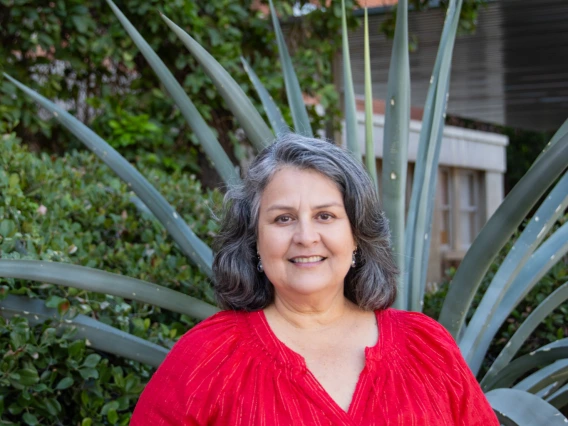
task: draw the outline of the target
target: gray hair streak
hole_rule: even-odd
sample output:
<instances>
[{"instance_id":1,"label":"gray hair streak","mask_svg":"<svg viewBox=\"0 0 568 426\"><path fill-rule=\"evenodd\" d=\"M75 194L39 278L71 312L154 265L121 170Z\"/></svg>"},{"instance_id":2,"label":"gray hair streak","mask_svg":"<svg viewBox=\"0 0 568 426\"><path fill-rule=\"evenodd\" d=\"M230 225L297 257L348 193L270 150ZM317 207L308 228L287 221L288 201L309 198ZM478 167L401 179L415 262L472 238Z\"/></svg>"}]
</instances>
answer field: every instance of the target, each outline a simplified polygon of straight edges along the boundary
<instances>
[{"instance_id":1,"label":"gray hair streak","mask_svg":"<svg viewBox=\"0 0 568 426\"><path fill-rule=\"evenodd\" d=\"M396 282L398 273L390 246L390 235L386 218L380 208L376 188L361 164L345 150L329 142L290 133L280 137L256 157L241 184L230 188L225 195L221 226L214 243L215 258L213 262L214 288L219 306L224 309L251 311L265 308L274 301L274 288L264 274L257 271L258 256L256 252L257 230L260 200L264 190L277 171L287 166L305 170L317 171L334 182L342 193L346 212L350 222L357 247L355 267L350 269L345 279L344 295L364 310L379 310L388 308L395 300L397 291Z\"/></svg>"}]
</instances>

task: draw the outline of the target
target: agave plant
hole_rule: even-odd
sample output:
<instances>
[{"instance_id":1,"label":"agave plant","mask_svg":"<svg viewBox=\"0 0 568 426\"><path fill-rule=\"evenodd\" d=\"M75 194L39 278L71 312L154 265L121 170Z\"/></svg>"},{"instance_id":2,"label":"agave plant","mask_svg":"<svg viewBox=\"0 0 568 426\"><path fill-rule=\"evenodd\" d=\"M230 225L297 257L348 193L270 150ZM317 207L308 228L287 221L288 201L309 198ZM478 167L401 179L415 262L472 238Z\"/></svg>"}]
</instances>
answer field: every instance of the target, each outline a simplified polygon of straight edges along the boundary
<instances>
[{"instance_id":1,"label":"agave plant","mask_svg":"<svg viewBox=\"0 0 568 426\"><path fill-rule=\"evenodd\" d=\"M545 240L553 225L568 206L568 120L554 136L545 150L487 223L467 253L453 280L439 319L454 337L473 372L477 374L493 337L515 307L539 280L568 250L568 224L563 225ZM392 229L393 245L402 274L396 308L421 311L424 295L438 162L448 94L451 62L461 8L462 0L450 0L425 106L408 217L404 213L410 106L410 87L407 0L399 0L389 76L384 144L382 198ZM568 298L567 282L540 304L523 323L480 382L502 423L510 424L565 424L568 420L558 410L568 404L568 338L560 340L510 362L530 334L547 315ZM85 267L51 262L0 259L0 276L38 281L124 297L203 319L217 311L216 307L173 290L147 282ZM212 253L210 248L194 234L180 216L142 175L106 142L64 110L9 76L4 76L48 111L115 172L164 226L186 256L207 274L211 274ZM257 151L289 129L278 108L246 60L241 60L268 116L269 127L239 86L214 58L188 34L165 16L161 17L199 62L218 89ZM111 0L105 0L175 101L220 176L227 183L239 182L239 174L194 105L170 72L144 39ZM78 327L77 338L88 338L94 348L155 366L159 365L168 350L81 315L61 323L63 327ZM270 7L294 130L307 136L312 134L301 91L273 4L270 0ZM348 147L353 155L361 161L362 156L357 143L354 96L350 65L344 2L343 11L343 45L345 133ZM493 260L528 214L549 190L543 201L495 275L470 321L466 325L466 316L483 277ZM370 58L367 13L365 9L365 86L366 104L365 165L378 185L372 129ZM39 301L10 295L0 305L6 315L27 314L31 322L60 317ZM528 372L543 366L540 370L527 376Z\"/></svg>"}]
</instances>

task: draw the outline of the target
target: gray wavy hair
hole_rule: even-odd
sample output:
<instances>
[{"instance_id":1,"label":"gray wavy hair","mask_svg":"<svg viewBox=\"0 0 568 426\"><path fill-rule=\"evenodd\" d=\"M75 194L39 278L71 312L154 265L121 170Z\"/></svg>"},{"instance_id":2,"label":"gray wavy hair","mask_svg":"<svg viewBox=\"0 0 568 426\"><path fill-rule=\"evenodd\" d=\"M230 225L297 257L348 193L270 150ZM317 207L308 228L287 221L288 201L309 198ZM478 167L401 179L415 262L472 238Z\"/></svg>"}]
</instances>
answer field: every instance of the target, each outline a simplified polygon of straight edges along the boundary
<instances>
[{"instance_id":1,"label":"gray wavy hair","mask_svg":"<svg viewBox=\"0 0 568 426\"><path fill-rule=\"evenodd\" d=\"M215 257L213 262L214 288L219 306L224 309L251 311L265 308L274 301L274 288L264 273L259 273L256 268L258 262L256 246L260 200L264 190L276 172L286 166L316 171L333 181L342 193L345 209L351 225L353 236L357 245L356 266L350 269L344 280L344 295L364 310L379 310L388 308L395 300L397 291L396 280L398 273L390 246L390 235L386 218L380 207L375 186L362 166L345 150L329 142L290 133L280 137L256 157L241 184L229 188L225 196L220 230L214 242Z\"/></svg>"}]
</instances>

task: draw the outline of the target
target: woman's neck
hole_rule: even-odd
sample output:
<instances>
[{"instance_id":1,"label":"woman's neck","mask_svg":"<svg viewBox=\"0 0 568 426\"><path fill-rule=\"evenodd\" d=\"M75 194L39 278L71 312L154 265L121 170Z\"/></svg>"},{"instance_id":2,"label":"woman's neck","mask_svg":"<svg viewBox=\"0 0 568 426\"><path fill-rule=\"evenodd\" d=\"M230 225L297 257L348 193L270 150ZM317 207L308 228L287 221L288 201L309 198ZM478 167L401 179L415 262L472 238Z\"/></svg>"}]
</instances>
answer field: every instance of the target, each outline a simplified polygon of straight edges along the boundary
<instances>
[{"instance_id":1,"label":"woman's neck","mask_svg":"<svg viewBox=\"0 0 568 426\"><path fill-rule=\"evenodd\" d=\"M327 300L321 298L314 302L307 300L292 300L276 295L274 303L265 309L265 314L278 322L282 321L297 329L306 330L320 330L332 327L345 320L347 316L359 310L357 306L347 299L346 299L342 292L341 293Z\"/></svg>"}]
</instances>

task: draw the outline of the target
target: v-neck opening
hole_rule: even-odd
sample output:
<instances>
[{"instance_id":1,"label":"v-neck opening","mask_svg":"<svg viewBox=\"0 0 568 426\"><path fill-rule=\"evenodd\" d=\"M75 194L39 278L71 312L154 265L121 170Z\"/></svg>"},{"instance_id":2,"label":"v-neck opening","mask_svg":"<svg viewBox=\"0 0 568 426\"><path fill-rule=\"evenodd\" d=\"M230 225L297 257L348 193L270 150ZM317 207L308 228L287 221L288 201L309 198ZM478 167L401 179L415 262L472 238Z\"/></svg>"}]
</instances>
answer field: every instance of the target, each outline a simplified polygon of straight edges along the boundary
<instances>
[{"instance_id":1,"label":"v-neck opening","mask_svg":"<svg viewBox=\"0 0 568 426\"><path fill-rule=\"evenodd\" d=\"M277 357L280 363L299 369L304 373L306 380L311 380L313 385L317 387L321 397L333 411L351 422L356 410L366 375L378 359L382 358L387 344L390 337L391 327L387 325L385 319L387 310L374 311L378 335L377 342L372 346L364 347L365 363L359 375L347 411L344 410L333 398L311 371L309 369L304 357L289 347L278 338L270 326L263 310L257 311L257 327L253 327L261 341L273 355Z\"/></svg>"}]
</instances>

